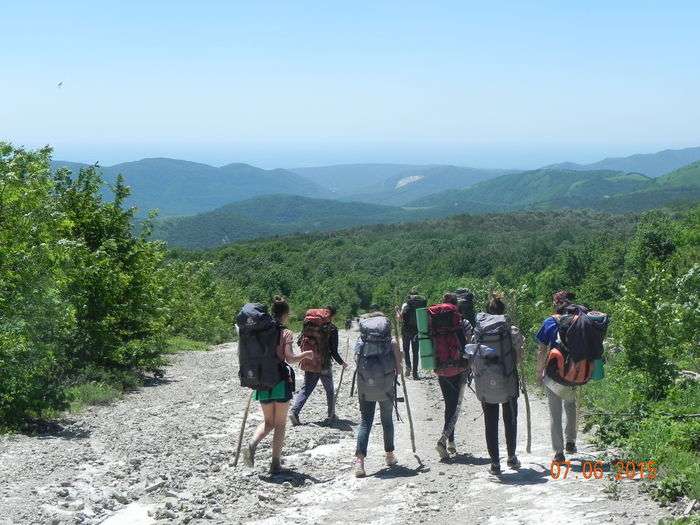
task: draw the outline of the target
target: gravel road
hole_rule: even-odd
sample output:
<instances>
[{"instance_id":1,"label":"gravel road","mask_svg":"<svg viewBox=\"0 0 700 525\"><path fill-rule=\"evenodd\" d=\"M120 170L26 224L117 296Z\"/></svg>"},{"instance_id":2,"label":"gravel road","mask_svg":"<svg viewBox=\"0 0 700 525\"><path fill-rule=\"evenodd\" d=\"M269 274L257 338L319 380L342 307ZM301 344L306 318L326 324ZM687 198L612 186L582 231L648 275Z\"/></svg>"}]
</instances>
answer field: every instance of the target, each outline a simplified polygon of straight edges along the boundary
<instances>
[{"instance_id":1,"label":"gravel road","mask_svg":"<svg viewBox=\"0 0 700 525\"><path fill-rule=\"evenodd\" d=\"M412 454L404 406L400 406L404 421L396 424L397 448L400 466L384 468L380 425L373 430L367 463L368 477L359 481L350 475L358 417L357 400L349 398L350 374L346 374L340 395L337 426L324 426L325 396L320 385L302 413L303 426L288 428L284 456L285 473L270 478L266 472L270 457L269 438L259 446L256 468L233 467L235 445L248 392L237 385L236 344L225 344L208 351L176 354L163 381L155 381L111 406L93 407L62 422L62 430L42 436L0 435L0 524L65 523L132 525L155 523L245 523L268 524L313 523L487 523L491 524L654 523L669 514L642 495L639 481L584 480L579 469L564 480L550 479L548 415L544 400L532 395L533 451L525 454L525 408L521 399L518 452L523 464L520 472L505 470L500 480L489 475L480 403L467 391L457 429L458 456L441 463L434 449L442 424L442 401L435 378L407 382L417 437L418 457ZM246 437L261 420L259 407L253 402ZM596 450L582 442L575 459L594 459ZM353 343L357 332L341 332L341 341Z\"/></svg>"}]
</instances>

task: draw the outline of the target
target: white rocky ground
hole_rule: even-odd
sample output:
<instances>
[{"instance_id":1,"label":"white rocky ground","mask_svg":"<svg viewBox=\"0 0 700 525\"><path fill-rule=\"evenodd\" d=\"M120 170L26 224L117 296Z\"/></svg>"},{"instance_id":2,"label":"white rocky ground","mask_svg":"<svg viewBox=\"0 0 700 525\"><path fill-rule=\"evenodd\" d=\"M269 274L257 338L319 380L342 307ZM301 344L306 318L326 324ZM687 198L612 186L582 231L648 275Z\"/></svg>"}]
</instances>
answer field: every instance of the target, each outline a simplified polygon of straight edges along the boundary
<instances>
[{"instance_id":1,"label":"white rocky ground","mask_svg":"<svg viewBox=\"0 0 700 525\"><path fill-rule=\"evenodd\" d=\"M442 424L442 402L436 379L408 381L421 463L411 454L407 418L395 428L400 467L383 468L380 425L372 431L366 479L353 479L350 470L358 412L356 398L349 399L349 374L345 376L338 407L341 422L333 428L320 424L325 414L325 397L320 385L302 414L303 426L288 429L285 453L286 473L272 477L265 474L270 455L269 440L261 445L254 470L231 466L247 393L237 385L235 344L228 344L206 352L177 354L164 380L150 385L110 406L91 408L65 422L61 431L41 436L10 435L0 437L0 524L67 523L134 525L152 523L246 523L269 524L310 523L487 523L492 524L591 523L654 523L668 514L640 493L639 482L612 483L606 480L586 480L576 471L566 481L549 478L548 415L544 401L532 395L533 452L525 455L525 409L520 400L519 453L524 467L518 472L505 470L500 480L489 476L480 405L468 390L457 429L458 456L447 462L440 462L433 448ZM259 407L253 402L246 437L261 419ZM595 450L581 442L578 459L593 459Z\"/></svg>"}]
</instances>

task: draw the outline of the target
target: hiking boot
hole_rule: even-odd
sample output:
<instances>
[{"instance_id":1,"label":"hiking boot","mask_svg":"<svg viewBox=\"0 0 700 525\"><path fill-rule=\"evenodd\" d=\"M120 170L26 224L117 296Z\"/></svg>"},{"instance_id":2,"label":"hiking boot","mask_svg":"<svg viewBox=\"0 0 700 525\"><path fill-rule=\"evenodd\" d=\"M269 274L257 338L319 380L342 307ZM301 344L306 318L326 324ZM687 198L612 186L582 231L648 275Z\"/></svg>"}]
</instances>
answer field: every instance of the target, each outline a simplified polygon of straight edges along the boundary
<instances>
[{"instance_id":1,"label":"hiking boot","mask_svg":"<svg viewBox=\"0 0 700 525\"><path fill-rule=\"evenodd\" d=\"M449 457L450 457L444 442L440 439L437 443L435 448L439 455L441 460L449 459Z\"/></svg>"},{"instance_id":2,"label":"hiking boot","mask_svg":"<svg viewBox=\"0 0 700 525\"><path fill-rule=\"evenodd\" d=\"M450 454L457 454L457 450L456 445L454 441L448 441L447 450Z\"/></svg>"},{"instance_id":3,"label":"hiking boot","mask_svg":"<svg viewBox=\"0 0 700 525\"><path fill-rule=\"evenodd\" d=\"M243 459L245 466L250 468L254 467L255 446L251 443L248 443L245 447L243 451Z\"/></svg>"},{"instance_id":4,"label":"hiking boot","mask_svg":"<svg viewBox=\"0 0 700 525\"><path fill-rule=\"evenodd\" d=\"M499 476L501 475L501 471L500 462L492 462L490 466L489 471L490 474L495 476Z\"/></svg>"},{"instance_id":5,"label":"hiking boot","mask_svg":"<svg viewBox=\"0 0 700 525\"><path fill-rule=\"evenodd\" d=\"M521 463L517 457L518 456L512 455L514 456L509 457L507 461L507 466L512 469L515 470L519 470L521 467Z\"/></svg>"},{"instance_id":6,"label":"hiking boot","mask_svg":"<svg viewBox=\"0 0 700 525\"><path fill-rule=\"evenodd\" d=\"M293 427L294 426L298 426L301 424L299 418L294 412L290 412L289 415L289 419Z\"/></svg>"},{"instance_id":7,"label":"hiking boot","mask_svg":"<svg viewBox=\"0 0 700 525\"><path fill-rule=\"evenodd\" d=\"M560 451L560 452L555 453L553 460L553 461L558 462L564 462L566 459L564 453Z\"/></svg>"},{"instance_id":8,"label":"hiking boot","mask_svg":"<svg viewBox=\"0 0 700 525\"><path fill-rule=\"evenodd\" d=\"M354 476L357 478L363 478L367 475L366 474L364 466L364 459L355 457L353 468Z\"/></svg>"},{"instance_id":9,"label":"hiking boot","mask_svg":"<svg viewBox=\"0 0 700 525\"><path fill-rule=\"evenodd\" d=\"M415 380L420 380L420 378L417 372L412 374L412 379Z\"/></svg>"},{"instance_id":10,"label":"hiking boot","mask_svg":"<svg viewBox=\"0 0 700 525\"><path fill-rule=\"evenodd\" d=\"M410 367L406 367L405 371L405 375L406 377L410 377L412 373L412 372Z\"/></svg>"},{"instance_id":11,"label":"hiking boot","mask_svg":"<svg viewBox=\"0 0 700 525\"><path fill-rule=\"evenodd\" d=\"M567 442L565 446L565 449L566 453L572 454L577 453L577 448L575 442Z\"/></svg>"},{"instance_id":12,"label":"hiking boot","mask_svg":"<svg viewBox=\"0 0 700 525\"><path fill-rule=\"evenodd\" d=\"M393 451L391 452L387 452L386 455L385 459L386 465L390 467L395 465L399 462L398 461Z\"/></svg>"},{"instance_id":13,"label":"hiking boot","mask_svg":"<svg viewBox=\"0 0 700 525\"><path fill-rule=\"evenodd\" d=\"M272 475L278 474L282 471L281 462L279 458L272 458L269 470L269 473Z\"/></svg>"}]
</instances>

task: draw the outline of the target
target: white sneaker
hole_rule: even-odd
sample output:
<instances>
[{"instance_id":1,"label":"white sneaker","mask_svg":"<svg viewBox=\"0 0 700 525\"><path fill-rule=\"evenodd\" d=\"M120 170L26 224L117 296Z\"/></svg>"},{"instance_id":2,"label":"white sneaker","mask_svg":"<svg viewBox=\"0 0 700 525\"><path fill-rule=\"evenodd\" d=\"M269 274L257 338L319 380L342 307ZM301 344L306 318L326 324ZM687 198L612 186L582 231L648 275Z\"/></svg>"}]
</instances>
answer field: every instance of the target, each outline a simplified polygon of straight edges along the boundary
<instances>
[{"instance_id":1,"label":"white sneaker","mask_svg":"<svg viewBox=\"0 0 700 525\"><path fill-rule=\"evenodd\" d=\"M449 454L443 441L438 441L435 448L439 455L441 460L449 459Z\"/></svg>"},{"instance_id":2,"label":"white sneaker","mask_svg":"<svg viewBox=\"0 0 700 525\"><path fill-rule=\"evenodd\" d=\"M387 452L386 455L385 459L386 465L391 467L392 466L397 465L398 461L394 453L395 452Z\"/></svg>"},{"instance_id":3,"label":"white sneaker","mask_svg":"<svg viewBox=\"0 0 700 525\"><path fill-rule=\"evenodd\" d=\"M457 452L456 445L454 441L448 441L447 450L450 454L457 454Z\"/></svg>"},{"instance_id":4,"label":"white sneaker","mask_svg":"<svg viewBox=\"0 0 700 525\"><path fill-rule=\"evenodd\" d=\"M364 466L364 460L360 458L355 458L353 469L354 475L357 478L363 478L367 475L366 474Z\"/></svg>"},{"instance_id":5,"label":"white sneaker","mask_svg":"<svg viewBox=\"0 0 700 525\"><path fill-rule=\"evenodd\" d=\"M245 447L243 451L243 459L245 466L250 468L254 467L255 448L252 443L248 443Z\"/></svg>"}]
</instances>

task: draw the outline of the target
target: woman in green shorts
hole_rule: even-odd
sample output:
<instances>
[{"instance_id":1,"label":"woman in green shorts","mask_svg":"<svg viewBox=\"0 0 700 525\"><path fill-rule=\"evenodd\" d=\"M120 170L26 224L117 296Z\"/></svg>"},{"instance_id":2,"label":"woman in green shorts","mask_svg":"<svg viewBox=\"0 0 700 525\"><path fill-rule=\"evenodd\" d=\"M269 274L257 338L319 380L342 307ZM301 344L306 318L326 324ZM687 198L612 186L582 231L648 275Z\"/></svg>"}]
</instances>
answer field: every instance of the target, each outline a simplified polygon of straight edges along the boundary
<instances>
[{"instance_id":1,"label":"woman in green shorts","mask_svg":"<svg viewBox=\"0 0 700 525\"><path fill-rule=\"evenodd\" d=\"M272 459L269 473L274 474L279 472L281 468L280 458L284 440L289 406L289 402L292 398L294 389L293 378L291 374L288 378L282 380L270 390L256 390L253 398L261 403L264 420L257 428L252 439L244 450L244 463L251 468L254 464L254 457L257 446L264 437L274 430L272 445ZM296 363L303 359L312 357L312 351L303 352L295 355L293 349L293 333L285 327L290 313L290 308L286 299L280 296L275 296L271 311L281 328L281 335L277 350L278 357L284 363L291 364Z\"/></svg>"}]
</instances>

